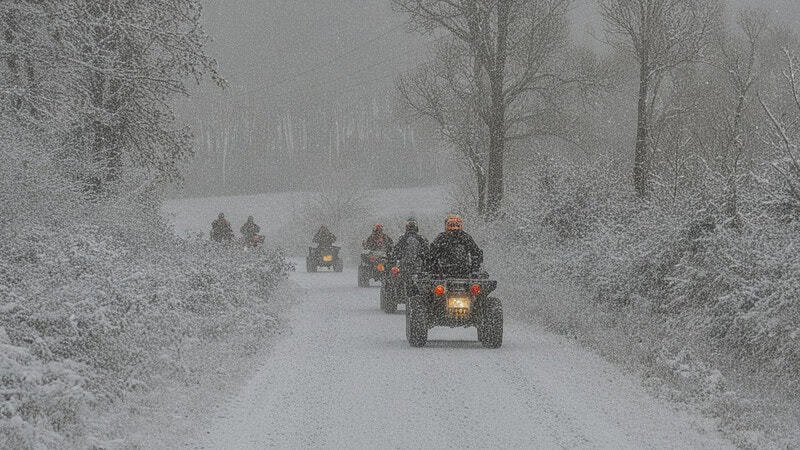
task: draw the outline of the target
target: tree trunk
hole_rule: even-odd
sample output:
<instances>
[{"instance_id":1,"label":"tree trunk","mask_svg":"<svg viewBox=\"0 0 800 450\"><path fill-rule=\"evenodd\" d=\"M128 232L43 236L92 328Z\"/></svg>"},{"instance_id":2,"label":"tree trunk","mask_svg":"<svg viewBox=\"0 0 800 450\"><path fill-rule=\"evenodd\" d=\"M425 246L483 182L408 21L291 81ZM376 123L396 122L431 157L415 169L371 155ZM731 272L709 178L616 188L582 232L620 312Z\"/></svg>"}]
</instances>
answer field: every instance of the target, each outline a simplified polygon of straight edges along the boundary
<instances>
[{"instance_id":1,"label":"tree trunk","mask_svg":"<svg viewBox=\"0 0 800 450\"><path fill-rule=\"evenodd\" d=\"M505 133L505 112L502 102L502 96L497 97L493 94L492 104L491 121L489 125L490 140L489 145L488 172L487 197L487 213L491 216L496 215L500 210L502 204L504 185L503 174L503 164Z\"/></svg>"},{"instance_id":2,"label":"tree trunk","mask_svg":"<svg viewBox=\"0 0 800 450\"><path fill-rule=\"evenodd\" d=\"M484 95L483 74L481 59L477 53L473 53L473 66L472 70L473 82L475 89L475 93L471 107L469 123L470 124L469 137L470 141L468 144L474 150L466 152L473 155L473 171L475 175L477 186L477 205L478 215L483 218L486 214L487 190L486 181L486 173L483 164L487 163L480 156L482 152L484 140L480 136L483 132L482 123L480 117L480 111L481 107L480 102ZM470 28L473 36L477 36L478 30L477 22L473 22Z\"/></svg>"},{"instance_id":3,"label":"tree trunk","mask_svg":"<svg viewBox=\"0 0 800 450\"><path fill-rule=\"evenodd\" d=\"M486 64L488 71L491 93L491 106L489 126L490 141L489 146L487 196L487 215L494 218L501 210L504 191L504 161L503 163L506 126L505 121L506 103L505 105L504 86L505 64L506 59L509 15L510 11L510 2L499 2L498 7L498 17L497 36L494 59L490 64Z\"/></svg>"},{"instance_id":4,"label":"tree trunk","mask_svg":"<svg viewBox=\"0 0 800 450\"><path fill-rule=\"evenodd\" d=\"M474 170L477 186L477 204L478 214L480 217L484 217L486 213L486 178L484 174L479 170Z\"/></svg>"},{"instance_id":5,"label":"tree trunk","mask_svg":"<svg viewBox=\"0 0 800 450\"><path fill-rule=\"evenodd\" d=\"M635 148L633 175L633 182L635 190L638 196L643 199L648 197L649 193L649 160L647 140L648 140L648 111L647 104L649 92L649 85L650 77L648 64L643 61L640 67L640 75L637 117L637 134Z\"/></svg>"}]
</instances>

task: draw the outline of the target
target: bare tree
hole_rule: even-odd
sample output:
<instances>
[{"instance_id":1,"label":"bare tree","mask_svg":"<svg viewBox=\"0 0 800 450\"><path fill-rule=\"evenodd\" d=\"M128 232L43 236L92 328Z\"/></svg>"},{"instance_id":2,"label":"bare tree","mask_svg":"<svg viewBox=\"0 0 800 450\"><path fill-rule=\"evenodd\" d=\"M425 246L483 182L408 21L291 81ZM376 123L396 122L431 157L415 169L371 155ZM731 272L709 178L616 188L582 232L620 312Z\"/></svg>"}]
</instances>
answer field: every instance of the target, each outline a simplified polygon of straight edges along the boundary
<instances>
[{"instance_id":1,"label":"bare tree","mask_svg":"<svg viewBox=\"0 0 800 450\"><path fill-rule=\"evenodd\" d=\"M723 37L719 43L720 63L719 69L727 79L729 102L721 108L723 117L713 127L717 149L716 154L725 185L725 194L723 211L730 226L738 229L741 225L738 203L738 188L741 177L741 166L757 126L747 123L746 111L753 99L752 89L758 78L759 66L759 54L764 34L767 29L767 15L765 11L751 10L740 13L737 23L741 31L741 36Z\"/></svg>"},{"instance_id":2,"label":"bare tree","mask_svg":"<svg viewBox=\"0 0 800 450\"><path fill-rule=\"evenodd\" d=\"M432 61L407 74L400 76L397 81L397 88L403 103L409 107L416 117L427 117L435 122L437 131L441 138L455 147L467 163L475 180L478 213L483 216L486 212L486 171L488 159L487 145L488 132L485 124L480 118L484 89L483 78L477 60L463 44L455 39L443 43L435 48Z\"/></svg>"},{"instance_id":3,"label":"bare tree","mask_svg":"<svg viewBox=\"0 0 800 450\"><path fill-rule=\"evenodd\" d=\"M572 0L393 0L396 9L409 14L411 28L421 32L444 30L465 46L465 53L474 59L470 78L480 80L473 92L477 101L470 100L466 103L480 105L478 111L489 135L485 169L486 185L486 210L488 215L495 215L501 208L504 189L504 151L509 131L508 112L525 96L548 83L561 79L560 73L550 70L551 57L566 45L567 30L565 18Z\"/></svg>"},{"instance_id":4,"label":"bare tree","mask_svg":"<svg viewBox=\"0 0 800 450\"><path fill-rule=\"evenodd\" d=\"M774 188L770 193L774 204L795 217L800 217L800 149L800 104L800 57L787 48L784 52L786 62L783 74L785 82L785 93L791 100L790 105L783 111L776 113L759 95L759 101L772 126L772 134L768 135L767 139L780 156L777 160L772 162L772 166L779 176L779 182L771 183Z\"/></svg>"},{"instance_id":5,"label":"bare tree","mask_svg":"<svg viewBox=\"0 0 800 450\"><path fill-rule=\"evenodd\" d=\"M681 65L695 61L701 56L709 44L712 33L719 26L722 6L719 0L598 0L601 14L605 21L605 31L607 40L610 45L633 54L639 64L639 88L637 110L637 126L633 173L633 185L641 199L648 196L652 154L648 151L650 123L654 113L655 100L658 95L659 85L666 74Z\"/></svg>"}]
</instances>

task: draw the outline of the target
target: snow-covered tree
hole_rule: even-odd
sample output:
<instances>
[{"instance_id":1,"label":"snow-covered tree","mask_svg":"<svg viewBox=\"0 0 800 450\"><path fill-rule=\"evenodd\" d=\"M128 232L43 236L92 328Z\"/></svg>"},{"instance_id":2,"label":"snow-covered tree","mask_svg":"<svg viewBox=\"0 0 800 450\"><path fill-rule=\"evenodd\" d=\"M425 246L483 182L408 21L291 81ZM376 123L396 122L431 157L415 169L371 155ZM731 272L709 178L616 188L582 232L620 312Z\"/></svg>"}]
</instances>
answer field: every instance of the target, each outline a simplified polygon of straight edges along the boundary
<instances>
[{"instance_id":1,"label":"snow-covered tree","mask_svg":"<svg viewBox=\"0 0 800 450\"><path fill-rule=\"evenodd\" d=\"M504 190L504 154L509 140L542 132L543 117L553 117L554 94L566 85L590 83L569 68L575 64L566 57L569 49L567 16L572 0L520 0L508 1L482 0L462 1L420 0L393 0L395 8L408 14L410 26L420 32L442 31L452 39L442 44L434 56L434 61L416 73L400 79L399 86L402 97L420 114L436 120L443 136L465 156L473 169L479 193L485 190L485 210L491 217L501 209ZM479 194L479 209L483 208L483 196Z\"/></svg>"},{"instance_id":2,"label":"snow-covered tree","mask_svg":"<svg viewBox=\"0 0 800 450\"><path fill-rule=\"evenodd\" d=\"M127 168L145 169L151 179L172 180L178 178L181 165L192 153L191 135L187 128L176 123L170 102L176 95L187 95L187 79L198 81L207 75L222 84L216 72L215 63L202 49L208 39L201 27L201 4L195 0L172 0L155 3L114 0L82 1L23 1L3 2L0 11L4 18L0 25L3 37L0 52L6 62L2 103L4 108L12 108L23 126L36 126L60 134L66 154L77 158L85 164L78 176L97 193L114 191L114 183Z\"/></svg>"},{"instance_id":3,"label":"snow-covered tree","mask_svg":"<svg viewBox=\"0 0 800 450\"><path fill-rule=\"evenodd\" d=\"M599 7L606 24L606 37L609 44L632 54L637 60L639 67L639 84L637 110L637 126L633 173L633 186L640 197L648 197L652 165L652 154L649 135L660 84L666 74L686 64L697 60L711 42L710 38L720 24L721 4L719 0L599 0Z\"/></svg>"}]
</instances>

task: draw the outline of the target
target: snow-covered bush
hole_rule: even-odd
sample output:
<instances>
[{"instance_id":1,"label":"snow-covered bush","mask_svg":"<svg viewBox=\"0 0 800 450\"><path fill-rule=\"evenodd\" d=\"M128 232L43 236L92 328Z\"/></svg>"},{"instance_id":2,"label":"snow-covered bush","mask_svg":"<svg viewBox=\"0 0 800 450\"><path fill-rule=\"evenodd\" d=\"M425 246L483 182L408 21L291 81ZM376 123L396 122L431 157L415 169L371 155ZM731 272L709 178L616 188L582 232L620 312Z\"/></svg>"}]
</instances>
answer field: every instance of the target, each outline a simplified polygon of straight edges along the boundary
<instances>
[{"instance_id":1,"label":"snow-covered bush","mask_svg":"<svg viewBox=\"0 0 800 450\"><path fill-rule=\"evenodd\" d=\"M53 448L64 447L70 438L73 443L80 442L84 427L82 419L85 406L94 403L94 397L87 386L88 382L86 374L89 370L84 366L72 361L54 361L46 362L32 354L27 348L11 345L4 329L0 327L0 401L0 448L31 448L41 446Z\"/></svg>"},{"instance_id":2,"label":"snow-covered bush","mask_svg":"<svg viewBox=\"0 0 800 450\"><path fill-rule=\"evenodd\" d=\"M724 186L710 185L696 188L697 194L669 204L639 201L601 176L601 172L588 168L581 172L561 168L561 172L579 175L551 177L543 184L541 174L510 190L504 219L483 227L478 237L494 255L488 257L506 295L507 313L537 321L558 332L581 337L613 358L644 367L649 376L669 381L696 398L724 402L725 377L734 377L747 386L766 386L796 400L800 387L800 260L796 257L800 239L799 225L763 208L763 195L758 186L744 185L739 192L740 225L732 228L724 214Z\"/></svg>"},{"instance_id":3,"label":"snow-covered bush","mask_svg":"<svg viewBox=\"0 0 800 450\"><path fill-rule=\"evenodd\" d=\"M121 400L131 391L158 388L165 380L192 380L184 359L187 349L238 336L257 337L274 329L274 316L269 300L287 274L287 266L281 250L247 251L202 240L179 239L160 216L157 193L131 188L128 196L86 201L80 188L59 174L58 166L28 141L4 141L0 150L5 163L0 166L0 204L4 212L0 237L0 448L21 448L87 446L86 442L102 442L102 435L90 440L84 425L87 409ZM131 180L130 186L147 186L139 180Z\"/></svg>"}]
</instances>

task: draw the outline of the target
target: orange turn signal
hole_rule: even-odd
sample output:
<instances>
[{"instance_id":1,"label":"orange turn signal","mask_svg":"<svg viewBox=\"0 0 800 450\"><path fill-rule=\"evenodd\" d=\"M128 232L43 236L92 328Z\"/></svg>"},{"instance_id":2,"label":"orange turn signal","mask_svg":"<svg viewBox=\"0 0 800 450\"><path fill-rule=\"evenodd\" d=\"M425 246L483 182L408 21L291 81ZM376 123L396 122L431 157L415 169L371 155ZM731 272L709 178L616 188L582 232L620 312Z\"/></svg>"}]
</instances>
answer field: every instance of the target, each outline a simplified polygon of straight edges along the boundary
<instances>
[{"instance_id":1,"label":"orange turn signal","mask_svg":"<svg viewBox=\"0 0 800 450\"><path fill-rule=\"evenodd\" d=\"M444 295L445 291L445 287L442 285L437 285L434 289L434 294L438 296L440 296Z\"/></svg>"},{"instance_id":2,"label":"orange turn signal","mask_svg":"<svg viewBox=\"0 0 800 450\"><path fill-rule=\"evenodd\" d=\"M480 292L481 290L481 286L478 284L473 284L470 289L472 295L477 296Z\"/></svg>"},{"instance_id":3,"label":"orange turn signal","mask_svg":"<svg viewBox=\"0 0 800 450\"><path fill-rule=\"evenodd\" d=\"M395 266L391 268L391 273L394 275L398 275L400 271L401 270L397 267Z\"/></svg>"},{"instance_id":4,"label":"orange turn signal","mask_svg":"<svg viewBox=\"0 0 800 450\"><path fill-rule=\"evenodd\" d=\"M385 270L385 267L383 263L380 263L376 265L377 271L382 272Z\"/></svg>"}]
</instances>

